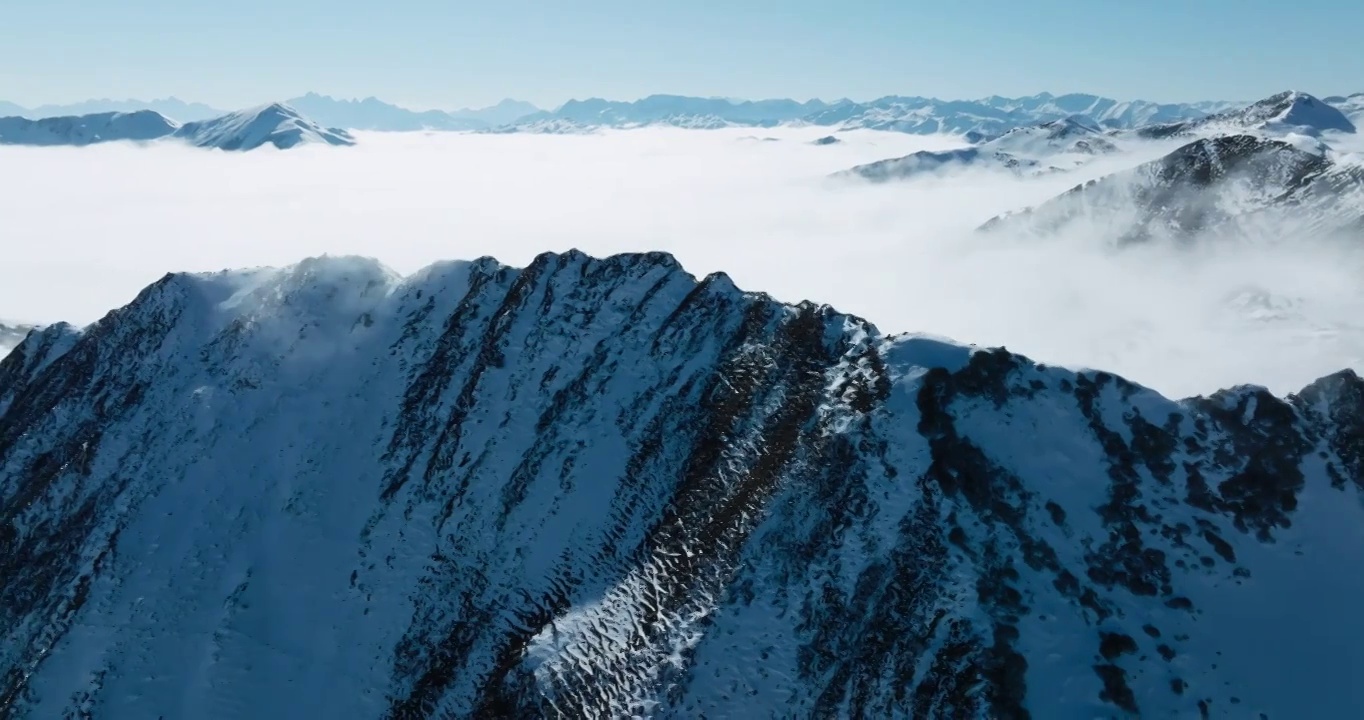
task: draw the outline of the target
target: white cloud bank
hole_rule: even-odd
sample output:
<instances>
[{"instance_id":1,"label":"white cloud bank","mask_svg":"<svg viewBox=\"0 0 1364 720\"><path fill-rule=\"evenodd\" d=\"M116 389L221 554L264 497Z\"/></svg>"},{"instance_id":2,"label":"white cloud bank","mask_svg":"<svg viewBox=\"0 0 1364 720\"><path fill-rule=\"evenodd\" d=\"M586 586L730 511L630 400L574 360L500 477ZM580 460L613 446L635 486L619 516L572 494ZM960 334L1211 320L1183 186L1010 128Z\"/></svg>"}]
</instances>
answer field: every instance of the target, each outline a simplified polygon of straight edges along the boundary
<instances>
[{"instance_id":1,"label":"white cloud bank","mask_svg":"<svg viewBox=\"0 0 1364 720\"><path fill-rule=\"evenodd\" d=\"M1104 368L1173 395L1202 393L1237 383L1258 383L1283 394L1342 367L1364 368L1364 296L1360 256L1341 243L1298 239L1188 251L1151 247L1115 252L1081 233L1039 242L972 236L971 229L999 212L1037 203L1075 184L1160 154L1158 146L1100 161L1075 173L1029 179L979 172L876 186L827 180L827 174L856 164L954 144L950 139L869 132L843 134L844 143L823 146L808 144L827 128L722 131L640 130L581 136L411 134L361 134L358 147L222 153L175 147L0 148L0 315L28 321L89 323L167 271L285 264L322 253L370 255L405 273L436 260L490 255L520 266L542 251L578 248L595 255L648 250L670 250L696 275L724 269L743 288L766 291L783 300L813 299L867 317L886 332L930 332L981 345L1004 345L1044 362Z\"/></svg>"}]
</instances>

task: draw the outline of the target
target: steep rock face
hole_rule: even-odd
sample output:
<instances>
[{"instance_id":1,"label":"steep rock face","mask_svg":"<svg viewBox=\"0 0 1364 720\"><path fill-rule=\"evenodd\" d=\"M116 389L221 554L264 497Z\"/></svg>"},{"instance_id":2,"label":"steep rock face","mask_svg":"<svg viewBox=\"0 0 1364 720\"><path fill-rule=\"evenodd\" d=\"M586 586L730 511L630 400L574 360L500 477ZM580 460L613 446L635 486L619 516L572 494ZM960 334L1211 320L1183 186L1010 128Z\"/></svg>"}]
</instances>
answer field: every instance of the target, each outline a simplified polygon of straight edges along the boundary
<instances>
[{"instance_id":1,"label":"steep rock face","mask_svg":"<svg viewBox=\"0 0 1364 720\"><path fill-rule=\"evenodd\" d=\"M1249 386L1179 403L1105 373L1049 369L1003 350L979 351L923 337L883 336L865 322L810 303L792 306L737 290L722 274L696 281L662 253L595 260L571 251L514 270L489 259L440 265L403 280L367 260L322 258L280 271L167 277L83 333L58 325L33 334L0 364L0 673L0 715L88 717L1059 717L1300 715L1306 697L1313 712L1342 717L1364 702L1351 671L1364 661L1364 627L1355 619L1364 581L1338 564L1363 549L1364 381L1347 370L1284 400Z\"/></svg>"},{"instance_id":2,"label":"steep rock face","mask_svg":"<svg viewBox=\"0 0 1364 720\"><path fill-rule=\"evenodd\" d=\"M1036 207L991 219L983 229L1022 229L1046 234L1077 226L1121 244L1162 239L1186 240L1202 233L1245 234L1247 228L1272 227L1288 238L1296 232L1325 233L1364 229L1364 172L1359 167L1335 163L1327 154L1303 149L1299 144L1249 135L1233 135L1199 140L1179 148L1160 159L1080 185Z\"/></svg>"}]
</instances>

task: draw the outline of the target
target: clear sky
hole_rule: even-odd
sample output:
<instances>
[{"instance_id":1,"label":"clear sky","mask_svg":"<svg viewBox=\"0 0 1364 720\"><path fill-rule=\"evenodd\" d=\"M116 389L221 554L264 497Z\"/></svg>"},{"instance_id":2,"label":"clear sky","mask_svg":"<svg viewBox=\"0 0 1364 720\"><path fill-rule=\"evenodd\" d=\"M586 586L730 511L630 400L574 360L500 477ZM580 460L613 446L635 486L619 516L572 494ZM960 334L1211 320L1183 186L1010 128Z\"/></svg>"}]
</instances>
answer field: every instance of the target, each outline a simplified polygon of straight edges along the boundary
<instances>
[{"instance_id":1,"label":"clear sky","mask_svg":"<svg viewBox=\"0 0 1364 720\"><path fill-rule=\"evenodd\" d=\"M892 93L956 98L1074 91L1153 100L1252 99L1290 88L1326 95L1364 90L1364 0L1148 0L1141 2L1058 0L780 0L691 0L562 0L382 0L29 0L6 3L0 24L0 99L31 106L101 97L147 99L172 95L224 107L243 106L313 91L344 97L376 96L414 108L480 106L511 96L551 107L572 97L636 98L653 92L716 96L868 99Z\"/></svg>"}]
</instances>

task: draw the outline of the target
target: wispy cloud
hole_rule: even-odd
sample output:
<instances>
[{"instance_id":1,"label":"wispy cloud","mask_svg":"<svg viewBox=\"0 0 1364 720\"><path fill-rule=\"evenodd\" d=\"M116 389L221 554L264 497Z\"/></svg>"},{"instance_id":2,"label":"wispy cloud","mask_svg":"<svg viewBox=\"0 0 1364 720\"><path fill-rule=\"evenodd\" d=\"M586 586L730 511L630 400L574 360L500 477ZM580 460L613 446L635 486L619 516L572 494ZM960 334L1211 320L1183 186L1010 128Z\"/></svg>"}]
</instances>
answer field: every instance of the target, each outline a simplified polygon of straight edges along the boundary
<instances>
[{"instance_id":1,"label":"wispy cloud","mask_svg":"<svg viewBox=\"0 0 1364 720\"><path fill-rule=\"evenodd\" d=\"M359 146L229 154L176 147L0 148L0 217L5 218L0 314L25 320L90 322L167 271L285 264L322 253L371 255L404 273L436 260L490 255L519 266L541 251L577 248L595 254L643 250L670 250L696 275L725 270L745 289L766 291L783 300L814 299L870 318L884 331L930 332L982 345L1005 345L1046 362L1103 367L1172 394L1191 394L1246 381L1287 393L1321 374L1364 363L1364 292L1358 288L1361 258L1346 244L1326 239L1300 238L1182 250L1161 246L1114 251L1083 227L1046 241L974 234L973 228L1000 212L1035 204L1083 181L1155 156L1170 146L1145 146L1069 173L1024 180L991 171L955 173L878 186L830 180L828 174L863 162L954 145L952 139L869 132L847 134L839 145L811 145L827 128L722 131L638 130L585 136L361 134Z\"/></svg>"}]
</instances>

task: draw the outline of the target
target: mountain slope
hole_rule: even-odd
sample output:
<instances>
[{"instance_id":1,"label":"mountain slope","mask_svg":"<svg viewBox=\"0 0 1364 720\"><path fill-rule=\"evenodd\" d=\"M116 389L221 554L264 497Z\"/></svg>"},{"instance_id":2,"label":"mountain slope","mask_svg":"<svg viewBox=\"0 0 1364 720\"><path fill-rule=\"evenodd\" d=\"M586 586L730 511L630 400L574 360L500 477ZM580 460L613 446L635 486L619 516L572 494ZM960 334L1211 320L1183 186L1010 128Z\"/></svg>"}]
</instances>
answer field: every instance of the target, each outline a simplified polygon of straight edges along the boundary
<instances>
[{"instance_id":1,"label":"mountain slope","mask_svg":"<svg viewBox=\"0 0 1364 720\"><path fill-rule=\"evenodd\" d=\"M1364 229L1364 168L1334 163L1326 153L1303 148L1302 144L1247 135L1235 135L1196 140L1155 161L1081 185L1037 207L1018 213L996 217L983 226L988 229L1022 229L1046 234L1076 227L1121 244L1161 239L1186 240L1203 233L1225 236L1245 235L1250 227L1269 227L1282 237L1293 237L1296 231L1327 232Z\"/></svg>"},{"instance_id":2,"label":"mountain slope","mask_svg":"<svg viewBox=\"0 0 1364 720\"><path fill-rule=\"evenodd\" d=\"M176 130L173 136L198 147L237 151L249 150L268 145L281 149L288 149L302 144L323 143L330 145L354 145L354 139L346 131L333 128L324 128L287 105L277 103L231 113L211 120L187 123Z\"/></svg>"},{"instance_id":3,"label":"mountain slope","mask_svg":"<svg viewBox=\"0 0 1364 720\"><path fill-rule=\"evenodd\" d=\"M1107 374L1047 368L1002 350L978 351L926 338L883 336L865 322L810 303L790 306L738 290L721 274L697 282L662 253L595 260L572 251L514 270L489 259L435 266L405 280L361 259L315 259L281 271L168 276L83 333L58 325L32 336L0 364L0 663L0 713L13 716L168 717L937 717L1302 716L1348 717L1364 700L1351 672L1364 663L1363 578L1339 565L1364 547L1359 496L1364 459L1364 381L1349 371L1317 381L1286 401L1249 386L1179 403Z\"/></svg>"},{"instance_id":4,"label":"mountain slope","mask_svg":"<svg viewBox=\"0 0 1364 720\"><path fill-rule=\"evenodd\" d=\"M55 117L33 120L21 117L0 117L0 144L43 146L71 145L78 146L115 141L148 141L168 136L176 130L177 124L155 111L138 111L130 113L111 112L91 115Z\"/></svg>"},{"instance_id":5,"label":"mountain slope","mask_svg":"<svg viewBox=\"0 0 1364 720\"><path fill-rule=\"evenodd\" d=\"M965 167L1001 169L1017 173L1059 171L1070 169L1096 155L1117 152L1117 147L1104 137L1100 129L1081 118L1072 117L1041 124L1013 129L1000 136L971 147L944 151L919 151L906 156L873 162L839 172L834 176L855 176L876 182L911 178L926 173Z\"/></svg>"},{"instance_id":6,"label":"mountain slope","mask_svg":"<svg viewBox=\"0 0 1364 720\"><path fill-rule=\"evenodd\" d=\"M1302 92L1286 91L1253 103L1245 107L1218 113L1199 119L1182 122L1155 125L1139 129L1136 134L1140 137L1155 139L1203 134L1243 133L1247 131L1258 130L1273 133L1294 133L1314 136L1331 131L1347 133L1357 132L1355 126L1340 110L1328 103Z\"/></svg>"}]
</instances>

